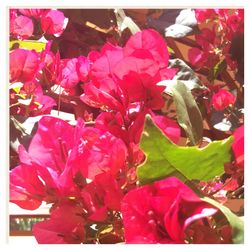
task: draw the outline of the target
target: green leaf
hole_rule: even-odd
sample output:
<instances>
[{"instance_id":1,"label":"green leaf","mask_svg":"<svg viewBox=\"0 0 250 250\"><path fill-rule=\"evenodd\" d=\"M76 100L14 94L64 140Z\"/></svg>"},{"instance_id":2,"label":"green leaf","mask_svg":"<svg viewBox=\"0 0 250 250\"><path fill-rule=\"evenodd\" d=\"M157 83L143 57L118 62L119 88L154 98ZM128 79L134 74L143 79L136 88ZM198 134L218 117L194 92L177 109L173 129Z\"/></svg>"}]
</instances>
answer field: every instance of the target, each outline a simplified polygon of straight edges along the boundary
<instances>
[{"instance_id":1,"label":"green leaf","mask_svg":"<svg viewBox=\"0 0 250 250\"><path fill-rule=\"evenodd\" d=\"M211 81L215 80L218 76L219 74L225 70L226 70L227 66L226 60L225 60L218 62L210 71L208 76L208 80Z\"/></svg>"},{"instance_id":2,"label":"green leaf","mask_svg":"<svg viewBox=\"0 0 250 250\"><path fill-rule=\"evenodd\" d=\"M177 59L173 59L169 60L169 68L179 69L178 70L178 71L172 80L164 80L156 84L162 86L166 87L164 91L164 93L165 93L171 96L173 95L172 90L172 85L176 84L178 80L185 84L186 87L190 90L195 89L202 90L206 90L207 88L206 86L202 85L202 83L199 78L195 73L192 68L187 65L184 61L178 58Z\"/></svg>"},{"instance_id":3,"label":"green leaf","mask_svg":"<svg viewBox=\"0 0 250 250\"><path fill-rule=\"evenodd\" d=\"M207 89L202 83L199 78L195 73L192 68L187 65L184 61L178 58L177 59L173 59L169 60L169 67L172 68L177 68L178 70L177 74L174 76L173 80L179 80L183 82L189 90L196 89L203 89L201 90Z\"/></svg>"},{"instance_id":4,"label":"green leaf","mask_svg":"<svg viewBox=\"0 0 250 250\"><path fill-rule=\"evenodd\" d=\"M244 222L241 218L237 216L228 208L222 205L218 202L214 200L207 197L205 197L200 199L211 204L218 208L225 216L230 224L232 228L233 232L232 239L233 237L233 242L236 244L243 244L244 242Z\"/></svg>"},{"instance_id":5,"label":"green leaf","mask_svg":"<svg viewBox=\"0 0 250 250\"><path fill-rule=\"evenodd\" d=\"M230 137L224 140L212 142L203 148L198 148L197 146L185 147L174 144L166 137L162 133L153 123L151 119L146 119L145 124L144 132L142 137L140 146L146 155L146 160L143 165L142 165L137 168L137 175L141 184L149 183L159 179L162 179L168 176L175 176L184 181L195 179L207 181L212 179L216 176L218 176L224 173L224 162L230 162L231 158L231 144L234 138Z\"/></svg>"},{"instance_id":6,"label":"green leaf","mask_svg":"<svg viewBox=\"0 0 250 250\"><path fill-rule=\"evenodd\" d=\"M173 49L171 47L167 46L168 52L170 54L174 54L175 53Z\"/></svg>"},{"instance_id":7,"label":"green leaf","mask_svg":"<svg viewBox=\"0 0 250 250\"><path fill-rule=\"evenodd\" d=\"M199 143L202 138L203 129L203 125L202 116L200 111L193 96L190 91L185 85L182 81L177 81L171 88L173 93L173 97L176 108L177 118L179 124L185 131L192 145L195 145Z\"/></svg>"},{"instance_id":8,"label":"green leaf","mask_svg":"<svg viewBox=\"0 0 250 250\"><path fill-rule=\"evenodd\" d=\"M9 44L10 49L12 49L13 46L16 47L30 50L34 50L38 52L40 52L45 48L46 44L47 43L35 41L29 40L13 40L15 41L10 41Z\"/></svg>"}]
</instances>

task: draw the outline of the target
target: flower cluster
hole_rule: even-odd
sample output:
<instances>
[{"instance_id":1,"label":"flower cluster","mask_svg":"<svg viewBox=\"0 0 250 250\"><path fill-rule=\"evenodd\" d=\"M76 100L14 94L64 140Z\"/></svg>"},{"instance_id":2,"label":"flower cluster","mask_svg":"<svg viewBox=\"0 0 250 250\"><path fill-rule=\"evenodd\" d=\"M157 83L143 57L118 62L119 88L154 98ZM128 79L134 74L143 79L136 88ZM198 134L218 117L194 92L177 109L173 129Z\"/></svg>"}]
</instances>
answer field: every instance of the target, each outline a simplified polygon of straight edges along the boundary
<instances>
[{"instance_id":1,"label":"flower cluster","mask_svg":"<svg viewBox=\"0 0 250 250\"><path fill-rule=\"evenodd\" d=\"M63 32L66 27L68 21L62 12L58 10L42 9L10 9L10 32L11 38L23 39L27 39L32 37L35 29L37 30L36 26L39 26L43 33L49 35L60 36Z\"/></svg>"},{"instance_id":2,"label":"flower cluster","mask_svg":"<svg viewBox=\"0 0 250 250\"><path fill-rule=\"evenodd\" d=\"M231 243L231 227L222 230L217 224L217 217L221 216L219 209L200 198L191 185L187 185L175 177L177 171L173 170L173 177L168 175L147 185L142 185L137 174L138 168L147 161L147 156L142 149L141 144L146 116L150 116L154 124L162 132L162 136L172 145L177 146L180 141L182 132L177 120L164 115L163 109L166 108L166 101L162 95L166 87L157 83L164 81L169 82L176 76L178 69L169 67L169 53L165 39L154 29L145 29L130 36L123 46L108 42L104 44L100 50L92 50L85 55L80 55L65 59L56 48L55 41L64 31L69 20L64 15L64 11L45 9L10 9L10 40L36 39L42 35L48 40L41 50L12 47L10 53L10 114L23 117L40 116L37 127L28 144L19 145L17 152L19 159L19 164L10 170L10 201L25 209L34 210L40 207L43 202L51 205L49 219L37 223L31 228L38 243L61 244L100 243L163 243L167 244L198 243ZM221 54L228 53L228 44L222 45L223 39L232 39L234 32L242 32L234 22L235 18L241 23L243 17L240 11L231 14L225 10L196 10L198 22L214 17L219 20L212 30L204 29L196 38L203 51L191 51L192 56L199 52L199 57L190 58L190 62L200 67L205 64L204 58L212 58L213 63L209 67L217 63ZM234 132L235 139L232 146L234 157L233 168L244 169L244 139L242 126ZM216 110L223 110L235 104L236 99L231 93L221 89L213 95L211 103ZM51 115L51 111L56 108L59 112L63 99L69 111L74 105L76 120L73 124ZM218 24L220 28L220 34L226 34L221 41L217 36ZM225 23L234 23L231 28L226 28ZM217 47L221 48L219 53Z\"/></svg>"},{"instance_id":3,"label":"flower cluster","mask_svg":"<svg viewBox=\"0 0 250 250\"><path fill-rule=\"evenodd\" d=\"M195 35L195 39L200 48L191 48L188 53L190 63L196 67L201 67L205 66L208 68L212 68L219 63L225 59L230 68L234 70L237 66L237 62L231 58L230 51L232 46L232 42L235 35L244 33L244 10L242 9L233 10L227 9L196 9L195 13L198 23L201 27L200 34Z\"/></svg>"}]
</instances>

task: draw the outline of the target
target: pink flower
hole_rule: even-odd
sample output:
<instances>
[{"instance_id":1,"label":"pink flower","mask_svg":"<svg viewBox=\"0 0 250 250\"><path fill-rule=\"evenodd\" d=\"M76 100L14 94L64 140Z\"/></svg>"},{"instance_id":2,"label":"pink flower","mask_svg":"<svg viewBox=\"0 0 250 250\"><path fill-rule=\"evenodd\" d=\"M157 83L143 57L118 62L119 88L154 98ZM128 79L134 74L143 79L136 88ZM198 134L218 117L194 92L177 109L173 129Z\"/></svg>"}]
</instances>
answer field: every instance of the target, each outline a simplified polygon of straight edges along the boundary
<instances>
[{"instance_id":1,"label":"pink flower","mask_svg":"<svg viewBox=\"0 0 250 250\"><path fill-rule=\"evenodd\" d=\"M19 92L17 93L13 90L11 90L11 92L10 99L11 103L17 103L20 105L15 105L11 108L11 112L19 114L25 116L35 116L43 114L48 114L52 111L51 110L56 104L55 100L49 96L44 95L41 87L39 83L35 81L30 81L32 82L28 82L24 83Z\"/></svg>"},{"instance_id":2,"label":"pink flower","mask_svg":"<svg viewBox=\"0 0 250 250\"><path fill-rule=\"evenodd\" d=\"M10 200L20 206L27 209L35 209L41 205L41 201L54 202L65 196L78 196L78 189L73 180L75 174L68 163L67 163L70 151L80 138L83 129L83 125L80 120L75 128L74 128L63 120L53 117L43 116L38 123L38 128L36 133L32 139L27 152L21 144L18 149L19 157L21 164L13 169L10 174Z\"/></svg>"},{"instance_id":3,"label":"pink flower","mask_svg":"<svg viewBox=\"0 0 250 250\"><path fill-rule=\"evenodd\" d=\"M188 51L188 58L191 64L198 68L202 67L206 61L207 57L207 54L201 51L200 49L196 48L190 48Z\"/></svg>"},{"instance_id":4,"label":"pink flower","mask_svg":"<svg viewBox=\"0 0 250 250\"><path fill-rule=\"evenodd\" d=\"M213 106L217 111L222 110L234 104L236 100L236 97L228 91L223 89L220 89L217 93L213 94L212 99L211 101Z\"/></svg>"},{"instance_id":5,"label":"pink flower","mask_svg":"<svg viewBox=\"0 0 250 250\"><path fill-rule=\"evenodd\" d=\"M28 17L21 15L15 18L10 20L10 32L11 34L19 39L27 39L32 36L34 29L34 25L32 20Z\"/></svg>"},{"instance_id":6,"label":"pink flower","mask_svg":"<svg viewBox=\"0 0 250 250\"><path fill-rule=\"evenodd\" d=\"M86 178L90 179L94 179L96 175L100 174L104 172L110 172L114 176L122 169L124 168L127 155L127 149L123 141L117 138L108 132L106 131L102 131L96 128L92 128L86 127L82 132L81 137L77 145L72 150L70 156L69 163L75 172L80 171L82 175Z\"/></svg>"},{"instance_id":7,"label":"pink flower","mask_svg":"<svg viewBox=\"0 0 250 250\"><path fill-rule=\"evenodd\" d=\"M30 143L28 150L27 152L23 146L19 146L19 156L21 164L12 170L10 174L11 178L11 201L19 205L28 209L36 209L41 203L41 201L56 201L62 197L67 196L79 196L79 186L75 183L74 178L80 174L82 177L93 179L99 174L109 172L114 178L120 170L124 168L127 155L127 149L122 140L115 137L109 133L101 131L95 128L90 128L84 127L83 121L79 120L75 128L64 121L55 117L44 116L39 120L37 131ZM32 169L30 177L28 169ZM31 177L33 182L29 181ZM34 182L33 185L28 184ZM18 181L19 179L23 182Z\"/></svg>"},{"instance_id":8,"label":"pink flower","mask_svg":"<svg viewBox=\"0 0 250 250\"><path fill-rule=\"evenodd\" d=\"M51 10L49 11L44 13L41 18L41 27L44 33L59 36L62 34L65 28L65 23L66 25L67 20L64 15L63 12L56 10Z\"/></svg>"},{"instance_id":9,"label":"pink flower","mask_svg":"<svg viewBox=\"0 0 250 250\"><path fill-rule=\"evenodd\" d=\"M195 15L198 22L199 23L205 22L207 19L212 18L216 15L216 13L214 9L195 9Z\"/></svg>"},{"instance_id":10,"label":"pink flower","mask_svg":"<svg viewBox=\"0 0 250 250\"><path fill-rule=\"evenodd\" d=\"M234 137L234 141L232 145L233 152L236 160L237 165L242 168L244 168L244 125L241 126L235 130L233 135Z\"/></svg>"},{"instance_id":11,"label":"pink flower","mask_svg":"<svg viewBox=\"0 0 250 250\"><path fill-rule=\"evenodd\" d=\"M22 164L11 170L10 178L10 202L12 202L24 209L33 210L38 208L41 204L42 200L46 195L45 188L42 182L38 177L36 169L32 166L26 164Z\"/></svg>"},{"instance_id":12,"label":"pink flower","mask_svg":"<svg viewBox=\"0 0 250 250\"><path fill-rule=\"evenodd\" d=\"M158 64L159 64L160 68L167 67L169 58L167 47L165 40L159 34L159 33L152 29L147 29L149 30L143 30L142 32L138 32L134 35L130 37L124 48L124 55L127 56L133 56L137 57L140 52L140 56L141 58L142 54L147 55L145 54L150 54L152 59Z\"/></svg>"},{"instance_id":13,"label":"pink flower","mask_svg":"<svg viewBox=\"0 0 250 250\"><path fill-rule=\"evenodd\" d=\"M101 55L101 56L94 61L90 72L91 77L94 83L98 83L99 86L100 84L100 88L109 94L110 94L114 95L117 91L117 85L114 78L113 70L117 63L122 60L123 56L123 51L121 47L120 47L107 44L102 48Z\"/></svg>"},{"instance_id":14,"label":"pink flower","mask_svg":"<svg viewBox=\"0 0 250 250\"><path fill-rule=\"evenodd\" d=\"M95 179L90 183L85 186L81 192L81 196L83 201L84 207L87 211L88 219L95 221L103 221L107 219L109 209L119 211L121 202L123 195L120 187L118 183L114 177L109 173L111 172L107 172L95 176Z\"/></svg>"},{"instance_id":15,"label":"pink flower","mask_svg":"<svg viewBox=\"0 0 250 250\"><path fill-rule=\"evenodd\" d=\"M153 109L160 109L165 104L161 95L164 87L155 85L162 80L159 73L159 66L151 59L145 58L143 59L135 57L126 57L116 65L114 69L114 73L117 78L117 82L124 94L126 100L130 103L139 102L143 102L146 107Z\"/></svg>"},{"instance_id":16,"label":"pink flower","mask_svg":"<svg viewBox=\"0 0 250 250\"><path fill-rule=\"evenodd\" d=\"M84 212L83 208L75 201L65 200L56 205L58 206L52 208L51 218L49 219L35 224L32 229L34 235L36 239L39 244L79 244L84 242L85 236L85 228L84 230L85 221L82 215Z\"/></svg>"},{"instance_id":17,"label":"pink flower","mask_svg":"<svg viewBox=\"0 0 250 250\"><path fill-rule=\"evenodd\" d=\"M60 61L60 55L59 51L55 54L51 51L50 50L51 44L53 43L49 42L46 45L45 51L44 49L40 54L41 60L44 63L41 74L39 71L38 77L41 84L45 86L51 86L55 84L59 73Z\"/></svg>"},{"instance_id":18,"label":"pink flower","mask_svg":"<svg viewBox=\"0 0 250 250\"><path fill-rule=\"evenodd\" d=\"M60 119L48 116L44 116L38 123L38 128L35 135L33 137L28 150L29 155L31 156L33 161L42 166L51 168L57 171L62 172L64 168L68 155L69 150L73 148L74 144L74 128L66 122Z\"/></svg>"},{"instance_id":19,"label":"pink flower","mask_svg":"<svg viewBox=\"0 0 250 250\"><path fill-rule=\"evenodd\" d=\"M160 181L155 182L154 184L148 185L132 190L127 193L122 201L121 209L123 218L125 234L125 239L126 243L184 243L186 230L191 223L200 219L213 215L217 210L205 202L201 201L199 197L188 187L176 178L174 176Z\"/></svg>"},{"instance_id":20,"label":"pink flower","mask_svg":"<svg viewBox=\"0 0 250 250\"><path fill-rule=\"evenodd\" d=\"M17 49L14 50L10 52L10 81L12 82L16 82L18 81L23 82L27 82L32 80L35 76L38 70L39 66L39 57L38 53L33 50Z\"/></svg>"},{"instance_id":21,"label":"pink flower","mask_svg":"<svg viewBox=\"0 0 250 250\"><path fill-rule=\"evenodd\" d=\"M164 102L161 94L163 90L163 86L157 86L157 83L163 79L172 79L177 70L168 69L168 53L166 44L163 38L156 32L152 30L143 30L130 38L124 48L107 44L102 49L100 55L96 56L90 70L90 74L92 81L84 85L84 94L80 97L82 101L91 106L118 111L124 114L128 106L132 103L137 102L141 102L148 108L155 109L159 109L163 106Z\"/></svg>"},{"instance_id":22,"label":"pink flower","mask_svg":"<svg viewBox=\"0 0 250 250\"><path fill-rule=\"evenodd\" d=\"M41 17L44 13L50 11L46 9L37 9L33 8L35 9L18 9L18 11L24 15L29 17L33 17L37 19Z\"/></svg>"},{"instance_id":23,"label":"pink flower","mask_svg":"<svg viewBox=\"0 0 250 250\"><path fill-rule=\"evenodd\" d=\"M62 59L60 62L58 75L57 79L58 85L60 85L64 88L69 89L75 87L80 80L78 75L77 72L77 62L78 62L77 58L72 58L74 59Z\"/></svg>"},{"instance_id":24,"label":"pink flower","mask_svg":"<svg viewBox=\"0 0 250 250\"><path fill-rule=\"evenodd\" d=\"M213 31L207 28L203 28L201 31L201 33L196 35L195 38L196 38L196 42L204 49L210 49L209 47L210 43L212 45L215 43L216 33Z\"/></svg>"},{"instance_id":25,"label":"pink flower","mask_svg":"<svg viewBox=\"0 0 250 250\"><path fill-rule=\"evenodd\" d=\"M90 69L90 62L86 57L82 56L81 56L77 58L79 59L78 60L76 66L77 73L80 80L80 81L84 82L87 81Z\"/></svg>"}]
</instances>

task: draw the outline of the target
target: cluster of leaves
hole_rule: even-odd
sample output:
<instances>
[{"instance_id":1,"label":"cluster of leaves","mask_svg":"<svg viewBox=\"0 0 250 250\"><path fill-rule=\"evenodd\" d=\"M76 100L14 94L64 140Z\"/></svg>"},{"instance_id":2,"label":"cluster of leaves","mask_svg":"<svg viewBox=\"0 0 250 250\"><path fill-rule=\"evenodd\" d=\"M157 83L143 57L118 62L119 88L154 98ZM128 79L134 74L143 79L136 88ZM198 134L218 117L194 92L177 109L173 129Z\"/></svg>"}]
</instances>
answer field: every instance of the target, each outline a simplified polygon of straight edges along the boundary
<instances>
[{"instance_id":1,"label":"cluster of leaves","mask_svg":"<svg viewBox=\"0 0 250 250\"><path fill-rule=\"evenodd\" d=\"M194 10L198 23L215 23L211 31L196 28L202 32L194 37L205 55L199 62L196 47L189 50L190 63L176 58L174 49L168 47L165 38L154 29L147 27L142 30L121 10L113 11L118 23L106 21L108 28L99 27L82 17L82 10L16 9L10 9L10 89L11 139L12 154L18 156L17 164L11 164L10 179L10 201L25 209L32 210L39 208L43 201L51 205L50 219L34 224L32 231L38 243L130 243L243 243L243 220L223 204L229 199L229 195L241 198L235 194L244 188L244 131L243 118L221 139L214 135L207 140L204 136L204 122L211 123L207 115L218 110L226 117L237 116L242 108L238 102L239 97L225 89L214 86L215 79L230 66L236 76L237 62L228 55L234 35L243 34L243 12L239 10ZM219 71L211 78L209 73L204 84L188 64L201 68L201 62L214 72L219 67ZM70 37L76 47L85 49L63 51ZM74 114L75 120L60 119L61 111ZM111 10L103 10L106 20L110 20ZM228 28L226 24L233 22L238 18L237 25ZM172 106L177 117L170 117ZM242 92L242 85L235 92ZM213 39L207 40L208 32ZM88 34L90 39L82 38Z\"/></svg>"}]
</instances>

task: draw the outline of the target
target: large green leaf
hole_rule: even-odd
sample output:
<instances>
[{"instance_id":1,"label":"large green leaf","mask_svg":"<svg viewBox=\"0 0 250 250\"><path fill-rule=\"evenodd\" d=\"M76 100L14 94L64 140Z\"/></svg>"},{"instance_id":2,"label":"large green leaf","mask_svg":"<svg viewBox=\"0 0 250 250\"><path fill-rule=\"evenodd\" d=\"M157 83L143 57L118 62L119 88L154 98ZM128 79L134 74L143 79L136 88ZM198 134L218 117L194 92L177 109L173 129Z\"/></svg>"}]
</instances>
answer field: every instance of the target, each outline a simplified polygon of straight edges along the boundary
<instances>
[{"instance_id":1,"label":"large green leaf","mask_svg":"<svg viewBox=\"0 0 250 250\"><path fill-rule=\"evenodd\" d=\"M228 208L222 205L216 201L207 197L201 198L201 199L215 206L216 207L224 214L231 226L233 231L233 236L232 234L233 241L235 244L239 244L244 243L244 223L243 219L237 216Z\"/></svg>"},{"instance_id":2,"label":"large green leaf","mask_svg":"<svg viewBox=\"0 0 250 250\"><path fill-rule=\"evenodd\" d=\"M178 122L180 125L185 131L189 139L191 144L194 145L198 144L202 138L203 128L203 122L201 113L191 92L186 86L185 84L180 81L177 81L176 83L172 85L171 90L172 88L174 103L175 103Z\"/></svg>"},{"instance_id":3,"label":"large green leaf","mask_svg":"<svg viewBox=\"0 0 250 250\"><path fill-rule=\"evenodd\" d=\"M211 142L210 144L203 148L198 148L197 146L185 147L174 144L166 137L162 133L153 123L151 119L146 119L144 131L141 141L141 147L147 156L144 164L138 167L137 172L138 177L141 184L152 182L158 179L162 179L168 176L175 176L184 181L195 179L207 181L212 179L216 176L223 174L224 170L224 163L231 161L231 145L233 138L231 137L224 140Z\"/></svg>"}]
</instances>

